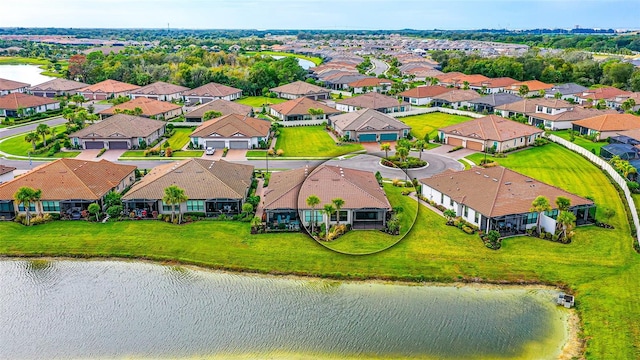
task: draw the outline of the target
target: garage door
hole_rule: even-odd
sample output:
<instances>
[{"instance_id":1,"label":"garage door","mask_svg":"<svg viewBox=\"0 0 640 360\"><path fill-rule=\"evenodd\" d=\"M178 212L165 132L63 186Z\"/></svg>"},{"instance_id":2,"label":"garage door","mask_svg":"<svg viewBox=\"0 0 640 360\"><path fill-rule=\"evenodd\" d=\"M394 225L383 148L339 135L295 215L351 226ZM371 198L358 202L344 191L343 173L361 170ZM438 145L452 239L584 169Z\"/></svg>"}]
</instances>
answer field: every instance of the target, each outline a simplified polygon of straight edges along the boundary
<instances>
[{"instance_id":1,"label":"garage door","mask_svg":"<svg viewBox=\"0 0 640 360\"><path fill-rule=\"evenodd\" d=\"M105 94L94 94L94 99L97 100L105 100L107 99L107 95Z\"/></svg>"},{"instance_id":2,"label":"garage door","mask_svg":"<svg viewBox=\"0 0 640 360\"><path fill-rule=\"evenodd\" d=\"M380 141L396 141L398 137L398 134L396 133L389 133L387 134L380 134Z\"/></svg>"},{"instance_id":3,"label":"garage door","mask_svg":"<svg viewBox=\"0 0 640 360\"><path fill-rule=\"evenodd\" d=\"M376 134L359 134L358 136L358 140L361 142L376 142Z\"/></svg>"},{"instance_id":4,"label":"garage door","mask_svg":"<svg viewBox=\"0 0 640 360\"><path fill-rule=\"evenodd\" d=\"M109 149L124 149L124 150L128 149L128 143L125 141L109 141Z\"/></svg>"},{"instance_id":5,"label":"garage door","mask_svg":"<svg viewBox=\"0 0 640 360\"><path fill-rule=\"evenodd\" d=\"M454 146L462 146L462 139L449 137L447 139L447 144Z\"/></svg>"},{"instance_id":6,"label":"garage door","mask_svg":"<svg viewBox=\"0 0 640 360\"><path fill-rule=\"evenodd\" d=\"M53 98L57 95L56 94L55 92L47 92L46 94L45 92L45 97L52 98Z\"/></svg>"},{"instance_id":7,"label":"garage door","mask_svg":"<svg viewBox=\"0 0 640 360\"><path fill-rule=\"evenodd\" d=\"M247 149L249 148L248 143L247 141L230 141L229 144L229 148L232 149Z\"/></svg>"},{"instance_id":8,"label":"garage door","mask_svg":"<svg viewBox=\"0 0 640 360\"><path fill-rule=\"evenodd\" d=\"M479 142L471 141L467 141L467 148L472 150L481 151L482 151L483 145L483 143Z\"/></svg>"},{"instance_id":9,"label":"garage door","mask_svg":"<svg viewBox=\"0 0 640 360\"><path fill-rule=\"evenodd\" d=\"M225 141L206 141L206 147L208 148L210 147L216 149L221 149L225 147Z\"/></svg>"},{"instance_id":10,"label":"garage door","mask_svg":"<svg viewBox=\"0 0 640 360\"><path fill-rule=\"evenodd\" d=\"M100 149L104 148L104 142L100 141L88 141L84 143L85 145L85 149Z\"/></svg>"}]
</instances>

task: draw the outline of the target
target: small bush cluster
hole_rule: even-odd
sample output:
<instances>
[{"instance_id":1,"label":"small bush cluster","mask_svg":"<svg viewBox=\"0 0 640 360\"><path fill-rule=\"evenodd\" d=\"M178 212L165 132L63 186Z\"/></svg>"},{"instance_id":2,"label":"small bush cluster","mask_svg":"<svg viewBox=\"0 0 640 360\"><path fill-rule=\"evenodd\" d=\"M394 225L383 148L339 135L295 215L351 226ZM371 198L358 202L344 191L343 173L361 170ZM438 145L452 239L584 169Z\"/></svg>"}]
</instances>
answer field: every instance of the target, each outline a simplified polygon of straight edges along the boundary
<instances>
[{"instance_id":1,"label":"small bush cluster","mask_svg":"<svg viewBox=\"0 0 640 360\"><path fill-rule=\"evenodd\" d=\"M408 168L411 169L423 167L427 165L427 162L418 158L412 157L407 157L404 162L397 156L390 156L381 160L382 165L389 167L404 169Z\"/></svg>"},{"instance_id":2,"label":"small bush cluster","mask_svg":"<svg viewBox=\"0 0 640 360\"><path fill-rule=\"evenodd\" d=\"M30 220L30 225L38 225L46 223L55 220L52 214L46 213L42 214L31 215ZM26 214L18 214L14 220L16 222L26 226L27 224ZM59 219L59 215L58 213L58 217Z\"/></svg>"},{"instance_id":3,"label":"small bush cluster","mask_svg":"<svg viewBox=\"0 0 640 360\"><path fill-rule=\"evenodd\" d=\"M448 151L448 153L454 152L460 150L464 148L463 146L457 146L453 148Z\"/></svg>"}]
</instances>

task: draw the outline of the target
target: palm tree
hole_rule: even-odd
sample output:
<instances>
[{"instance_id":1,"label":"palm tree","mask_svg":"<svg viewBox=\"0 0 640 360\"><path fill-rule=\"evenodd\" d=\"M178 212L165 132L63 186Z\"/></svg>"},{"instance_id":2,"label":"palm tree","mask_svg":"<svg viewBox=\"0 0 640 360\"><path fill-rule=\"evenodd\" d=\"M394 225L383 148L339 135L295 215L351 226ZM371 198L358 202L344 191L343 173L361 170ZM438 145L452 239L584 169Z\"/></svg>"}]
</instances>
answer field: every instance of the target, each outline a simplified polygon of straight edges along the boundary
<instances>
[{"instance_id":1,"label":"palm tree","mask_svg":"<svg viewBox=\"0 0 640 360\"><path fill-rule=\"evenodd\" d=\"M566 236L569 229L572 228L575 223L576 219L576 217L572 212L566 211L561 211L557 218L557 222L562 228L561 238Z\"/></svg>"},{"instance_id":2,"label":"palm tree","mask_svg":"<svg viewBox=\"0 0 640 360\"><path fill-rule=\"evenodd\" d=\"M315 215L315 207L320 203L320 199L315 195L310 195L306 200L306 204L312 209L311 214L312 218L311 219L311 233L315 232L314 231Z\"/></svg>"},{"instance_id":3,"label":"palm tree","mask_svg":"<svg viewBox=\"0 0 640 360\"><path fill-rule=\"evenodd\" d=\"M42 195L42 190L36 190L32 188L28 187L20 187L14 195L14 199L25 208L27 225L28 227L30 224L30 207L31 203L35 203L35 202L39 201Z\"/></svg>"},{"instance_id":4,"label":"palm tree","mask_svg":"<svg viewBox=\"0 0 640 360\"><path fill-rule=\"evenodd\" d=\"M425 141L423 140L418 140L415 142L415 146L419 152L419 157L421 161L421 155L423 150L425 149L426 145Z\"/></svg>"},{"instance_id":5,"label":"palm tree","mask_svg":"<svg viewBox=\"0 0 640 360\"><path fill-rule=\"evenodd\" d=\"M544 196L539 196L534 199L530 211L538 213L537 221L536 224L537 228L537 232L540 233L541 217L543 212L551 210L551 207L548 199Z\"/></svg>"},{"instance_id":6,"label":"palm tree","mask_svg":"<svg viewBox=\"0 0 640 360\"><path fill-rule=\"evenodd\" d=\"M336 210L337 220L337 225L340 225L340 211L341 209L344 205L345 201L341 198L335 198L331 200Z\"/></svg>"},{"instance_id":7,"label":"palm tree","mask_svg":"<svg viewBox=\"0 0 640 360\"><path fill-rule=\"evenodd\" d=\"M571 201L569 198L561 196L558 196L555 201L556 204L560 212L561 211L568 211L571 205Z\"/></svg>"},{"instance_id":8,"label":"palm tree","mask_svg":"<svg viewBox=\"0 0 640 360\"><path fill-rule=\"evenodd\" d=\"M388 151L391 150L391 147L390 143L384 143L380 145L380 149L384 151L385 151L385 158L388 158Z\"/></svg>"},{"instance_id":9,"label":"palm tree","mask_svg":"<svg viewBox=\"0 0 640 360\"><path fill-rule=\"evenodd\" d=\"M521 85L519 88L518 93L521 95L519 96L525 97L529 92L529 87L526 85Z\"/></svg>"},{"instance_id":10,"label":"palm tree","mask_svg":"<svg viewBox=\"0 0 640 360\"><path fill-rule=\"evenodd\" d=\"M332 214L336 213L336 208L332 205L334 204L325 204L323 208L323 212L326 214L326 226L325 239L328 240L328 236L330 227L329 221Z\"/></svg>"},{"instance_id":11,"label":"palm tree","mask_svg":"<svg viewBox=\"0 0 640 360\"><path fill-rule=\"evenodd\" d=\"M36 129L35 132L42 136L43 141L45 148L47 144L46 139L46 135L51 133L51 131L48 125L41 123L43 124L39 124Z\"/></svg>"},{"instance_id":12,"label":"palm tree","mask_svg":"<svg viewBox=\"0 0 640 360\"><path fill-rule=\"evenodd\" d=\"M637 172L637 169L633 166L627 161L625 161L621 164L620 169L625 179L628 179L629 175L638 173Z\"/></svg>"},{"instance_id":13,"label":"palm tree","mask_svg":"<svg viewBox=\"0 0 640 360\"><path fill-rule=\"evenodd\" d=\"M627 112L633 108L636 104L635 100L631 98L630 98L626 100L621 104L621 108L626 112Z\"/></svg>"},{"instance_id":14,"label":"palm tree","mask_svg":"<svg viewBox=\"0 0 640 360\"><path fill-rule=\"evenodd\" d=\"M36 142L40 139L40 135L39 134L35 132L31 132L26 135L24 139L25 139L26 142L30 142L32 145L34 152L36 148Z\"/></svg>"},{"instance_id":15,"label":"palm tree","mask_svg":"<svg viewBox=\"0 0 640 360\"><path fill-rule=\"evenodd\" d=\"M171 221L174 222L175 212L175 205L178 205L178 209L179 215L178 223L182 222L181 221L181 210L179 204L188 200L183 189L175 185L172 185L164 189L164 196L162 200L163 202L172 206L172 210Z\"/></svg>"},{"instance_id":16,"label":"palm tree","mask_svg":"<svg viewBox=\"0 0 640 360\"><path fill-rule=\"evenodd\" d=\"M402 162L406 161L409 151L406 147L398 147L396 150L396 154L400 157Z\"/></svg>"},{"instance_id":17,"label":"palm tree","mask_svg":"<svg viewBox=\"0 0 640 360\"><path fill-rule=\"evenodd\" d=\"M561 99L562 97L562 93L558 92L557 91L554 95L554 99Z\"/></svg>"},{"instance_id":18,"label":"palm tree","mask_svg":"<svg viewBox=\"0 0 640 360\"><path fill-rule=\"evenodd\" d=\"M86 99L82 95L78 94L73 96L72 96L70 100L81 106L82 106L82 103L85 102Z\"/></svg>"}]
</instances>

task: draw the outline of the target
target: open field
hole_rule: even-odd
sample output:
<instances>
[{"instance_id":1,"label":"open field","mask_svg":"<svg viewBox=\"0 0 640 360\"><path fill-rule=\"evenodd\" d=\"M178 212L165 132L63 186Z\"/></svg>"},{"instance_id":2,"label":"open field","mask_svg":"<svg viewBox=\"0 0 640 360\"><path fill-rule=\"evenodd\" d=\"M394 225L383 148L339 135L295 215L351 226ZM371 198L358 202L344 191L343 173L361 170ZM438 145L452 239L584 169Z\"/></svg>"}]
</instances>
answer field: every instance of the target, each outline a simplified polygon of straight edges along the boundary
<instances>
[{"instance_id":1,"label":"open field","mask_svg":"<svg viewBox=\"0 0 640 360\"><path fill-rule=\"evenodd\" d=\"M285 127L279 129L280 135L277 139L275 148L284 150L284 157L325 157L329 158L338 156L357 151L364 150L363 146L358 143L343 143L343 145L336 145L336 143L326 131L323 126L317 126ZM264 157L264 151L249 151L246 157L253 156Z\"/></svg>"},{"instance_id":2,"label":"open field","mask_svg":"<svg viewBox=\"0 0 640 360\"><path fill-rule=\"evenodd\" d=\"M499 251L488 250L475 235L467 235L458 229L446 226L443 218L424 207L420 208L415 226L401 242L387 251L369 256L352 256L336 254L302 234L273 234L251 235L247 223L204 221L178 226L156 221L127 221L102 224L62 221L27 228L15 223L0 222L0 254L12 256L51 256L143 258L161 261L175 261L208 267L279 274L293 274L357 279L368 278L443 282L476 281L555 284L572 288L577 298L576 311L581 315L587 359L635 359L640 357L640 308L637 304L640 267L640 256L632 250L632 240L622 204L615 189L597 168L581 157L557 145L548 145L510 154L499 162L518 171L582 195L592 195L598 205L611 207L617 212L610 222L616 229L604 229L592 226L579 228L573 242L566 245L528 237L506 239Z\"/></svg>"},{"instance_id":3,"label":"open field","mask_svg":"<svg viewBox=\"0 0 640 360\"><path fill-rule=\"evenodd\" d=\"M412 128L411 133L414 137L421 139L428 133L431 139L434 139L438 133L437 129L471 120L472 118L464 116L447 114L443 113L435 112L433 113L423 114L419 115L397 118L399 120L410 126Z\"/></svg>"},{"instance_id":4,"label":"open field","mask_svg":"<svg viewBox=\"0 0 640 360\"><path fill-rule=\"evenodd\" d=\"M321 58L317 57L312 57L300 54L288 53L284 52L266 51L261 51L259 52L246 52L246 55L252 56L257 55L281 56L292 56L303 59L313 62L316 66L320 65L323 61Z\"/></svg>"},{"instance_id":5,"label":"open field","mask_svg":"<svg viewBox=\"0 0 640 360\"><path fill-rule=\"evenodd\" d=\"M261 96L253 96L249 97L245 97L236 101L238 103L254 107L255 108L259 108L259 107L282 103L287 101L286 99L274 98L265 97Z\"/></svg>"},{"instance_id":6,"label":"open field","mask_svg":"<svg viewBox=\"0 0 640 360\"><path fill-rule=\"evenodd\" d=\"M594 142L579 136L575 136L573 143L588 150L588 151L595 152L596 156L600 154L600 149L604 146L608 145L607 141ZM564 139L570 142L570 135L568 130L561 130L557 131L548 131L547 133L555 135Z\"/></svg>"}]
</instances>

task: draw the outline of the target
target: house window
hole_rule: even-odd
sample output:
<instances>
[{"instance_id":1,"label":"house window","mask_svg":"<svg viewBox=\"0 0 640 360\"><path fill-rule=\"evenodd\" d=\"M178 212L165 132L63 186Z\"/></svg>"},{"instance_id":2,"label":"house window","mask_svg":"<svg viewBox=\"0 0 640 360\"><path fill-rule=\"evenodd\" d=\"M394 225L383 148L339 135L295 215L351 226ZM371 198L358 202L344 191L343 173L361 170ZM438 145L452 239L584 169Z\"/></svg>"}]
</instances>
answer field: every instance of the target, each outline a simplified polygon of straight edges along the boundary
<instances>
[{"instance_id":1,"label":"house window","mask_svg":"<svg viewBox=\"0 0 640 360\"><path fill-rule=\"evenodd\" d=\"M11 202L0 202L0 212L13 212L14 210L13 203Z\"/></svg>"},{"instance_id":2,"label":"house window","mask_svg":"<svg viewBox=\"0 0 640 360\"><path fill-rule=\"evenodd\" d=\"M547 216L555 219L557 217L558 213L558 209L555 209L550 211L546 211L543 213Z\"/></svg>"},{"instance_id":3,"label":"house window","mask_svg":"<svg viewBox=\"0 0 640 360\"><path fill-rule=\"evenodd\" d=\"M475 223L479 223L479 217L480 217L478 212L476 211L475 210L474 217L474 221Z\"/></svg>"},{"instance_id":4,"label":"house window","mask_svg":"<svg viewBox=\"0 0 640 360\"><path fill-rule=\"evenodd\" d=\"M534 212L530 213L528 213L526 218L524 220L525 224L535 224L537 223L538 213Z\"/></svg>"},{"instance_id":5,"label":"house window","mask_svg":"<svg viewBox=\"0 0 640 360\"><path fill-rule=\"evenodd\" d=\"M187 200L187 211L192 212L203 212L204 210L204 200Z\"/></svg>"},{"instance_id":6,"label":"house window","mask_svg":"<svg viewBox=\"0 0 640 360\"><path fill-rule=\"evenodd\" d=\"M454 202L452 198L450 198L450 206L454 206Z\"/></svg>"},{"instance_id":7,"label":"house window","mask_svg":"<svg viewBox=\"0 0 640 360\"><path fill-rule=\"evenodd\" d=\"M21 202L18 206L18 210L22 212L26 211L25 210L25 208L23 204ZM30 203L29 206L29 211L35 211L35 203Z\"/></svg>"},{"instance_id":8,"label":"house window","mask_svg":"<svg viewBox=\"0 0 640 360\"><path fill-rule=\"evenodd\" d=\"M341 209L340 214L340 221L342 222L346 222L348 218L348 212L346 211L342 211ZM337 217L335 212L334 214L331 214L330 220L333 221L337 221Z\"/></svg>"},{"instance_id":9,"label":"house window","mask_svg":"<svg viewBox=\"0 0 640 360\"><path fill-rule=\"evenodd\" d=\"M45 212L59 212L60 210L60 206L59 201L42 201L42 210Z\"/></svg>"},{"instance_id":10,"label":"house window","mask_svg":"<svg viewBox=\"0 0 640 360\"><path fill-rule=\"evenodd\" d=\"M444 195L445 194L441 193L441 198L440 203L443 204L444 202Z\"/></svg>"},{"instance_id":11,"label":"house window","mask_svg":"<svg viewBox=\"0 0 640 360\"><path fill-rule=\"evenodd\" d=\"M163 201L162 203L162 208L163 212L171 212L172 210L172 205L164 203Z\"/></svg>"},{"instance_id":12,"label":"house window","mask_svg":"<svg viewBox=\"0 0 640 360\"><path fill-rule=\"evenodd\" d=\"M548 114L552 114L552 109L550 108L546 108L546 113Z\"/></svg>"},{"instance_id":13,"label":"house window","mask_svg":"<svg viewBox=\"0 0 640 360\"><path fill-rule=\"evenodd\" d=\"M468 218L468 207L466 206L464 206L463 213L464 213L464 217L467 218Z\"/></svg>"},{"instance_id":14,"label":"house window","mask_svg":"<svg viewBox=\"0 0 640 360\"><path fill-rule=\"evenodd\" d=\"M536 112L537 111L538 112L542 112L543 111L543 107L541 106L537 106Z\"/></svg>"},{"instance_id":15,"label":"house window","mask_svg":"<svg viewBox=\"0 0 640 360\"><path fill-rule=\"evenodd\" d=\"M304 212L304 216L305 222L310 223L312 220L312 211L310 210L305 210ZM321 211L317 210L315 212L315 222L322 222L323 220L323 216Z\"/></svg>"}]
</instances>

